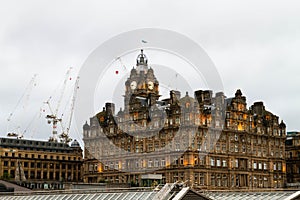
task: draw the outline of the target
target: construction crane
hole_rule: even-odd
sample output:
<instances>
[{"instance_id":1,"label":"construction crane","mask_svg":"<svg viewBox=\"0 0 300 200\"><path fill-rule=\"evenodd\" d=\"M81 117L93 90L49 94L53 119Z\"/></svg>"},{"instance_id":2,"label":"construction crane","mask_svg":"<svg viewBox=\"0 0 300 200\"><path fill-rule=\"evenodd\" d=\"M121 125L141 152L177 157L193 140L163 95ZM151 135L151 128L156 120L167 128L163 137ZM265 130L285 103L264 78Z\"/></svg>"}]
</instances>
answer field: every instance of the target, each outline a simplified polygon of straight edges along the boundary
<instances>
[{"instance_id":1,"label":"construction crane","mask_svg":"<svg viewBox=\"0 0 300 200\"><path fill-rule=\"evenodd\" d=\"M71 127L72 120L75 104L76 99L77 95L77 92L79 88L79 77L77 77L74 87L74 89L72 99L71 105L69 118L67 128L66 126L66 130L63 126L63 132L59 135L61 136L59 136L62 143L68 143L72 140L69 136L70 127Z\"/></svg>"},{"instance_id":2,"label":"construction crane","mask_svg":"<svg viewBox=\"0 0 300 200\"><path fill-rule=\"evenodd\" d=\"M71 69L70 67L66 73L62 88L59 97L56 108L53 112L53 110L50 104L50 99L51 101L52 97L51 95L48 100L45 102L44 103L48 105L49 109L51 114L46 115L46 117L48 124L51 124L52 122L52 136L50 136L49 141L52 142L58 142L57 133L57 124L60 123L62 127L62 119L57 117L58 111L60 107L63 96L65 92L67 82L69 79L72 67Z\"/></svg>"},{"instance_id":3,"label":"construction crane","mask_svg":"<svg viewBox=\"0 0 300 200\"><path fill-rule=\"evenodd\" d=\"M114 60L118 60L123 68L123 71L126 72L127 72L127 69L125 65L121 59L121 57L118 57Z\"/></svg>"},{"instance_id":4,"label":"construction crane","mask_svg":"<svg viewBox=\"0 0 300 200\"><path fill-rule=\"evenodd\" d=\"M24 92L18 101L17 104L14 109L13 112L10 113L8 118L7 119L8 124L7 125L7 136L10 137L15 137L18 139L19 139L23 138L25 130L24 132L21 132L20 127L21 129L20 125L17 126L17 130L12 132L8 132L9 128L9 124L12 120L13 116L14 116L16 111L18 110L21 103L23 103L22 110L23 108L23 113L25 113L25 109L27 108L27 104L28 104L31 93L34 86L36 86L36 82L37 74L34 74L34 75L31 79Z\"/></svg>"}]
</instances>

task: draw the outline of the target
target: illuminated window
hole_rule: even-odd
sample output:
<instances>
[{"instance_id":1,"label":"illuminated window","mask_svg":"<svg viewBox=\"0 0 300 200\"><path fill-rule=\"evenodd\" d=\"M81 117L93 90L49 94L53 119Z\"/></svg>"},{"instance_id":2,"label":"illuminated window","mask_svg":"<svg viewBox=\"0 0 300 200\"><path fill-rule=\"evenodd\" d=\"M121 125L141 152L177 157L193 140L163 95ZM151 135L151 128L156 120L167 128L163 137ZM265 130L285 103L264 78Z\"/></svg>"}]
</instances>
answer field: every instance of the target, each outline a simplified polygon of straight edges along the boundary
<instances>
[{"instance_id":1,"label":"illuminated window","mask_svg":"<svg viewBox=\"0 0 300 200\"><path fill-rule=\"evenodd\" d=\"M227 167L227 161L226 160L222 160L223 166L223 167Z\"/></svg>"},{"instance_id":2,"label":"illuminated window","mask_svg":"<svg viewBox=\"0 0 300 200\"><path fill-rule=\"evenodd\" d=\"M211 166L215 166L215 162L214 158L211 158Z\"/></svg>"},{"instance_id":3,"label":"illuminated window","mask_svg":"<svg viewBox=\"0 0 300 200\"><path fill-rule=\"evenodd\" d=\"M238 159L235 159L235 167L238 168L239 164Z\"/></svg>"},{"instance_id":4,"label":"illuminated window","mask_svg":"<svg viewBox=\"0 0 300 200\"><path fill-rule=\"evenodd\" d=\"M238 144L235 144L235 152L238 152Z\"/></svg>"},{"instance_id":5,"label":"illuminated window","mask_svg":"<svg viewBox=\"0 0 300 200\"><path fill-rule=\"evenodd\" d=\"M257 163L255 161L253 164L253 169L257 169Z\"/></svg>"},{"instance_id":6,"label":"illuminated window","mask_svg":"<svg viewBox=\"0 0 300 200\"><path fill-rule=\"evenodd\" d=\"M264 170L267 170L267 163L264 162Z\"/></svg>"}]
</instances>

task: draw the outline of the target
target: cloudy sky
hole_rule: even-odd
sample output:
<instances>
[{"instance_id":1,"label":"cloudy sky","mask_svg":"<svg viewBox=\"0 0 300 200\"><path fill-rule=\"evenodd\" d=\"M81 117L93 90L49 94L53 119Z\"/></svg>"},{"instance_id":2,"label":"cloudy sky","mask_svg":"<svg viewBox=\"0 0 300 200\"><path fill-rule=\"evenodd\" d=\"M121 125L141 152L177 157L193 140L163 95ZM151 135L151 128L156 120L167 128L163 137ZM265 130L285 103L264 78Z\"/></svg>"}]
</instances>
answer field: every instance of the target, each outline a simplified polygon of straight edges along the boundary
<instances>
[{"instance_id":1,"label":"cloudy sky","mask_svg":"<svg viewBox=\"0 0 300 200\"><path fill-rule=\"evenodd\" d=\"M5 136L7 132L19 125L21 130L27 129L25 138L47 139L51 133L51 128L46 122L44 113L40 113L40 108L48 112L47 107L42 103L52 95L59 96L60 86L69 67L73 67L65 96L70 97L71 85L84 62L93 50L110 38L123 32L141 28L156 28L172 30L185 35L199 44L206 52L213 61L221 77L226 95L231 97L239 87L246 97L249 107L255 101L264 101L266 108L278 116L286 122L288 130L300 130L299 116L300 108L300 81L299 77L300 71L300 11L300 3L296 1L263 1L259 0L231 1L201 1L197 0L183 1L169 0L161 1L157 0L83 1L35 1L31 0L23 1L13 1L1 1L0 12L0 95L0 126L1 136ZM38 74L31 93L18 102L34 74ZM80 127L72 126L71 136L80 139L81 125L76 125ZM10 113L14 113L9 124L7 121ZM103 106L104 102L99 102L99 109ZM63 109L68 112L67 106L62 105Z\"/></svg>"}]
</instances>

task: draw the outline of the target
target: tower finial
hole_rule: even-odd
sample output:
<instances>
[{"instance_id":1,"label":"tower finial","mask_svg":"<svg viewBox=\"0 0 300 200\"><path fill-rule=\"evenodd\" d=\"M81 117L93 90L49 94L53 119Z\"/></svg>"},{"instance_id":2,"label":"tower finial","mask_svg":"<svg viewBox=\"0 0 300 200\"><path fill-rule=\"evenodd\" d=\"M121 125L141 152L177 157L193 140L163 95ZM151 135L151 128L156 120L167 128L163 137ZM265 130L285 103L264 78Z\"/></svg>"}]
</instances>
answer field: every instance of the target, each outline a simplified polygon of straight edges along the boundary
<instances>
[{"instance_id":1,"label":"tower finial","mask_svg":"<svg viewBox=\"0 0 300 200\"><path fill-rule=\"evenodd\" d=\"M143 49L141 49L141 53L138 55L137 60L137 66L142 65L148 66L147 65L147 61L148 61L146 56L143 52Z\"/></svg>"}]
</instances>

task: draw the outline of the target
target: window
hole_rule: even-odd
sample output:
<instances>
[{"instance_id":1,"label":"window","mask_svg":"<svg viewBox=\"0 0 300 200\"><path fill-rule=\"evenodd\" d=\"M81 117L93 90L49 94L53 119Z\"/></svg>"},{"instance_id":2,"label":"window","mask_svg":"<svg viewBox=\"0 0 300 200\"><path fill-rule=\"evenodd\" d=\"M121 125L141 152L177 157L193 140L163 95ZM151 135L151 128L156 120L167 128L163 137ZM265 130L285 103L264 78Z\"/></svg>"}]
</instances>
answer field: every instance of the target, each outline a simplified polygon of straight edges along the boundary
<instances>
[{"instance_id":1,"label":"window","mask_svg":"<svg viewBox=\"0 0 300 200\"><path fill-rule=\"evenodd\" d=\"M178 116L176 118L176 122L175 120L176 124L178 124L180 123L180 120Z\"/></svg>"},{"instance_id":2,"label":"window","mask_svg":"<svg viewBox=\"0 0 300 200\"><path fill-rule=\"evenodd\" d=\"M261 170L262 168L262 163L260 162L259 161L258 168L259 169Z\"/></svg>"},{"instance_id":3,"label":"window","mask_svg":"<svg viewBox=\"0 0 300 200\"><path fill-rule=\"evenodd\" d=\"M238 144L235 144L235 152L238 152Z\"/></svg>"},{"instance_id":4,"label":"window","mask_svg":"<svg viewBox=\"0 0 300 200\"><path fill-rule=\"evenodd\" d=\"M204 185L204 174L202 173L200 173L200 185Z\"/></svg>"},{"instance_id":5,"label":"window","mask_svg":"<svg viewBox=\"0 0 300 200\"><path fill-rule=\"evenodd\" d=\"M227 111L226 116L227 119L230 118L230 112L228 112Z\"/></svg>"},{"instance_id":6,"label":"window","mask_svg":"<svg viewBox=\"0 0 300 200\"><path fill-rule=\"evenodd\" d=\"M199 160L199 164L202 165L204 165L204 156L200 156Z\"/></svg>"},{"instance_id":7,"label":"window","mask_svg":"<svg viewBox=\"0 0 300 200\"><path fill-rule=\"evenodd\" d=\"M174 150L179 151L180 151L180 144L177 142L175 146L177 147L175 147L176 149Z\"/></svg>"},{"instance_id":8,"label":"window","mask_svg":"<svg viewBox=\"0 0 300 200\"><path fill-rule=\"evenodd\" d=\"M183 165L184 164L183 159L181 156L180 161L180 165Z\"/></svg>"},{"instance_id":9,"label":"window","mask_svg":"<svg viewBox=\"0 0 300 200\"><path fill-rule=\"evenodd\" d=\"M228 129L230 126L230 122L231 121L227 120L227 125Z\"/></svg>"},{"instance_id":10,"label":"window","mask_svg":"<svg viewBox=\"0 0 300 200\"><path fill-rule=\"evenodd\" d=\"M221 161L223 162L223 167L227 167L227 161L225 160Z\"/></svg>"},{"instance_id":11,"label":"window","mask_svg":"<svg viewBox=\"0 0 300 200\"><path fill-rule=\"evenodd\" d=\"M221 161L218 157L217 162L217 167L220 167L221 165Z\"/></svg>"},{"instance_id":12,"label":"window","mask_svg":"<svg viewBox=\"0 0 300 200\"><path fill-rule=\"evenodd\" d=\"M256 169L257 169L257 163L255 161L253 164L253 168Z\"/></svg>"},{"instance_id":13,"label":"window","mask_svg":"<svg viewBox=\"0 0 300 200\"><path fill-rule=\"evenodd\" d=\"M236 133L234 137L236 142L237 140L238 142L238 135Z\"/></svg>"},{"instance_id":14,"label":"window","mask_svg":"<svg viewBox=\"0 0 300 200\"><path fill-rule=\"evenodd\" d=\"M152 160L149 160L148 163L148 167L152 167Z\"/></svg>"},{"instance_id":15,"label":"window","mask_svg":"<svg viewBox=\"0 0 300 200\"><path fill-rule=\"evenodd\" d=\"M267 170L267 163L264 162L264 170Z\"/></svg>"},{"instance_id":16,"label":"window","mask_svg":"<svg viewBox=\"0 0 300 200\"><path fill-rule=\"evenodd\" d=\"M185 120L188 120L186 121L190 120L190 118L189 114L186 114L185 116Z\"/></svg>"},{"instance_id":17,"label":"window","mask_svg":"<svg viewBox=\"0 0 300 200\"><path fill-rule=\"evenodd\" d=\"M159 167L159 162L160 161L156 160L154 162L154 167Z\"/></svg>"},{"instance_id":18,"label":"window","mask_svg":"<svg viewBox=\"0 0 300 200\"><path fill-rule=\"evenodd\" d=\"M216 145L216 151L219 152L220 150L220 144L218 142Z\"/></svg>"},{"instance_id":19,"label":"window","mask_svg":"<svg viewBox=\"0 0 300 200\"><path fill-rule=\"evenodd\" d=\"M211 158L211 166L214 166L215 165L215 161L214 158Z\"/></svg>"},{"instance_id":20,"label":"window","mask_svg":"<svg viewBox=\"0 0 300 200\"><path fill-rule=\"evenodd\" d=\"M141 167L139 165L139 161L136 161L136 168L137 168Z\"/></svg>"},{"instance_id":21,"label":"window","mask_svg":"<svg viewBox=\"0 0 300 200\"><path fill-rule=\"evenodd\" d=\"M212 173L211 178L211 185L214 186L215 186L215 177Z\"/></svg>"},{"instance_id":22,"label":"window","mask_svg":"<svg viewBox=\"0 0 300 200\"><path fill-rule=\"evenodd\" d=\"M161 162L161 166L164 167L165 167L166 163L165 164L165 159L162 159Z\"/></svg>"},{"instance_id":23,"label":"window","mask_svg":"<svg viewBox=\"0 0 300 200\"><path fill-rule=\"evenodd\" d=\"M282 165L280 161L278 164L278 170L282 170Z\"/></svg>"},{"instance_id":24,"label":"window","mask_svg":"<svg viewBox=\"0 0 300 200\"><path fill-rule=\"evenodd\" d=\"M242 153L245 153L246 151L246 146L244 145L242 145Z\"/></svg>"},{"instance_id":25,"label":"window","mask_svg":"<svg viewBox=\"0 0 300 200\"><path fill-rule=\"evenodd\" d=\"M238 159L235 159L235 167L238 168L239 164Z\"/></svg>"},{"instance_id":26,"label":"window","mask_svg":"<svg viewBox=\"0 0 300 200\"><path fill-rule=\"evenodd\" d=\"M222 151L223 153L226 152L226 144L222 144Z\"/></svg>"}]
</instances>

